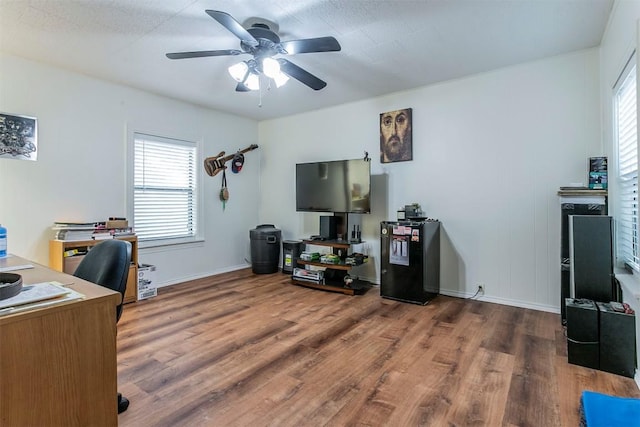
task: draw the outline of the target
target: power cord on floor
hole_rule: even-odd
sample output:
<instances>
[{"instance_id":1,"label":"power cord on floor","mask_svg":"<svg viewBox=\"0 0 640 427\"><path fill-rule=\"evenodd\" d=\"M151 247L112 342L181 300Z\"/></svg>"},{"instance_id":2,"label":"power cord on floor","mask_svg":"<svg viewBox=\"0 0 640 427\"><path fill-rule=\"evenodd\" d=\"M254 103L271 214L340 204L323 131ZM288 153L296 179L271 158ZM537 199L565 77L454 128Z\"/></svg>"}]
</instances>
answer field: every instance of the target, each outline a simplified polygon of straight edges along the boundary
<instances>
[{"instance_id":1,"label":"power cord on floor","mask_svg":"<svg viewBox=\"0 0 640 427\"><path fill-rule=\"evenodd\" d=\"M478 289L474 295L466 299L475 299L476 296L480 293L480 289Z\"/></svg>"},{"instance_id":2,"label":"power cord on floor","mask_svg":"<svg viewBox=\"0 0 640 427\"><path fill-rule=\"evenodd\" d=\"M475 294L467 299L474 299L482 292L484 295L484 288L482 286L478 286L478 288Z\"/></svg>"}]
</instances>

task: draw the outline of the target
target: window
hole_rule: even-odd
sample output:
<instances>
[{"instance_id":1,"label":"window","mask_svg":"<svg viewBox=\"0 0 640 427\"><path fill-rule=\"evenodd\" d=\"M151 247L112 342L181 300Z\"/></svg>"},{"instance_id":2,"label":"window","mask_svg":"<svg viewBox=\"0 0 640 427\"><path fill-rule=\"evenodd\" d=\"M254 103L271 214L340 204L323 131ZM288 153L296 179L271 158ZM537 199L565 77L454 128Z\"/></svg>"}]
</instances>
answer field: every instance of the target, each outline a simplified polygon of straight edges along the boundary
<instances>
[{"instance_id":1,"label":"window","mask_svg":"<svg viewBox=\"0 0 640 427\"><path fill-rule=\"evenodd\" d=\"M617 233L616 237L618 262L640 272L638 230L638 154L637 121L636 68L634 56L632 57L619 79L614 88L614 140L617 147L618 174L617 217Z\"/></svg>"},{"instance_id":2,"label":"window","mask_svg":"<svg viewBox=\"0 0 640 427\"><path fill-rule=\"evenodd\" d=\"M196 238L198 230L197 163L197 143L138 133L134 133L134 193L133 197L134 225L136 233L141 242L178 243L192 241Z\"/></svg>"}]
</instances>

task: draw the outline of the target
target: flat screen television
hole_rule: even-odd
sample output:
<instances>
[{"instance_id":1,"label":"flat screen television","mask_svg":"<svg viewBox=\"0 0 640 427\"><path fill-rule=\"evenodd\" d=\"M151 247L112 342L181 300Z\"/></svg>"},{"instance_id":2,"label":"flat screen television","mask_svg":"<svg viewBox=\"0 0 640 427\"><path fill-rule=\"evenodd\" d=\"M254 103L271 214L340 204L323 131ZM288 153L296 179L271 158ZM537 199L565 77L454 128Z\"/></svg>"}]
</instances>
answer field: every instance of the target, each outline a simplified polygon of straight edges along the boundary
<instances>
[{"instance_id":1,"label":"flat screen television","mask_svg":"<svg viewBox=\"0 0 640 427\"><path fill-rule=\"evenodd\" d=\"M296 212L327 212L350 213L370 213L370 162L362 159L345 160L305 163L296 164Z\"/></svg>"}]
</instances>

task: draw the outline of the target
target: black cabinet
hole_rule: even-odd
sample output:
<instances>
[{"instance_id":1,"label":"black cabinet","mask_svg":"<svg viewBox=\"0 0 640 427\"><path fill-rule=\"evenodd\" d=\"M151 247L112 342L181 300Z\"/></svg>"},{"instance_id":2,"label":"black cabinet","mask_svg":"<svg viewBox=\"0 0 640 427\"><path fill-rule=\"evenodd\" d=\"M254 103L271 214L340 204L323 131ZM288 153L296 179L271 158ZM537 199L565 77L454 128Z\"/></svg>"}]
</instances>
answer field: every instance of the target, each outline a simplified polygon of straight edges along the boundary
<instances>
[{"instance_id":1,"label":"black cabinet","mask_svg":"<svg viewBox=\"0 0 640 427\"><path fill-rule=\"evenodd\" d=\"M615 301L613 266L613 222L610 216L570 215L569 219L570 273L570 293L572 298L587 299L602 302Z\"/></svg>"},{"instance_id":2,"label":"black cabinet","mask_svg":"<svg viewBox=\"0 0 640 427\"><path fill-rule=\"evenodd\" d=\"M598 309L595 302L588 300L584 300L568 298L566 301L567 333L567 354L569 363L596 369L600 368L600 348L599 344Z\"/></svg>"},{"instance_id":3,"label":"black cabinet","mask_svg":"<svg viewBox=\"0 0 640 427\"><path fill-rule=\"evenodd\" d=\"M600 369L612 373L632 378L634 377L636 364L635 321L635 315L615 311L609 303L597 303L600 317L599 328L600 351L599 355Z\"/></svg>"},{"instance_id":4,"label":"black cabinet","mask_svg":"<svg viewBox=\"0 0 640 427\"><path fill-rule=\"evenodd\" d=\"M609 303L596 302L586 299L576 299L570 298L566 300L567 326L567 354L569 363L596 369L632 378L634 377L636 364L635 317L634 313L616 312Z\"/></svg>"},{"instance_id":5,"label":"black cabinet","mask_svg":"<svg viewBox=\"0 0 640 427\"><path fill-rule=\"evenodd\" d=\"M561 190L557 193L560 197L561 211L561 270L560 297L561 317L563 324L566 323L566 313L565 300L570 297L570 288L571 276L570 272L569 237L569 216L574 215L607 215L606 190Z\"/></svg>"}]
</instances>

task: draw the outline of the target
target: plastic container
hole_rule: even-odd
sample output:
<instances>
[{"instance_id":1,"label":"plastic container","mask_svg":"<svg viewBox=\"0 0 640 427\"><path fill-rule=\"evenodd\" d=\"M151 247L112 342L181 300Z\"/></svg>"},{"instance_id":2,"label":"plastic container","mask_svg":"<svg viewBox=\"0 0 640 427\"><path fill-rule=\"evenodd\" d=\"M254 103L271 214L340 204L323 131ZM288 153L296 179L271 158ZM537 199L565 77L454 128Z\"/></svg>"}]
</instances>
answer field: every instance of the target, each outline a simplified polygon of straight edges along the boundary
<instances>
[{"instance_id":1,"label":"plastic container","mask_svg":"<svg viewBox=\"0 0 640 427\"><path fill-rule=\"evenodd\" d=\"M285 240L282 244L283 248L282 265L282 272L284 273L293 274L294 268L297 267L297 260L302 252L303 245L304 244L300 241Z\"/></svg>"},{"instance_id":2,"label":"plastic container","mask_svg":"<svg viewBox=\"0 0 640 427\"><path fill-rule=\"evenodd\" d=\"M280 255L281 237L281 231L270 224L258 225L255 229L250 230L251 255L252 267L253 274L266 274L278 272L278 267Z\"/></svg>"},{"instance_id":3,"label":"plastic container","mask_svg":"<svg viewBox=\"0 0 640 427\"><path fill-rule=\"evenodd\" d=\"M7 229L1 225L0 226L0 258L2 257L6 257L7 255Z\"/></svg>"}]
</instances>

